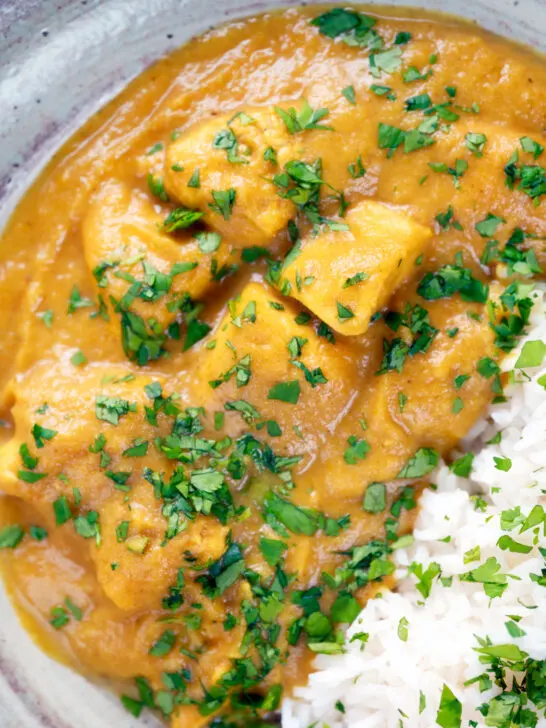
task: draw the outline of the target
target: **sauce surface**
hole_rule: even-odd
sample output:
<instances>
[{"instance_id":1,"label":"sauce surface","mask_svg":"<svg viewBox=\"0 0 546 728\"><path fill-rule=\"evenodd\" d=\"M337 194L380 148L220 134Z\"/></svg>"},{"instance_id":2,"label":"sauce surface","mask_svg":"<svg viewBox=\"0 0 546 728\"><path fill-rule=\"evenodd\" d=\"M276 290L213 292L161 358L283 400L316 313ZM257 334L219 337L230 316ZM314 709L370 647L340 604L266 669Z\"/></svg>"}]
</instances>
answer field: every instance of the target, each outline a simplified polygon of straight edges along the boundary
<instances>
[{"instance_id":1,"label":"sauce surface","mask_svg":"<svg viewBox=\"0 0 546 728\"><path fill-rule=\"evenodd\" d=\"M0 538L4 579L27 627L46 650L88 674L120 685L131 713L153 706L174 726L199 725L276 714L283 696L306 680L314 654L343 650L343 627L354 620L366 599L393 583L390 552L408 540L420 492L441 456L447 458L494 398L503 396L498 360L513 347L529 316L529 280L544 267L546 170L541 167L546 110L546 74L540 59L450 18L307 8L256 17L211 31L147 70L66 144L23 199L2 237L0 252L0 308L4 325L0 379L2 526ZM468 475L471 459L453 462L456 474Z\"/></svg>"}]
</instances>

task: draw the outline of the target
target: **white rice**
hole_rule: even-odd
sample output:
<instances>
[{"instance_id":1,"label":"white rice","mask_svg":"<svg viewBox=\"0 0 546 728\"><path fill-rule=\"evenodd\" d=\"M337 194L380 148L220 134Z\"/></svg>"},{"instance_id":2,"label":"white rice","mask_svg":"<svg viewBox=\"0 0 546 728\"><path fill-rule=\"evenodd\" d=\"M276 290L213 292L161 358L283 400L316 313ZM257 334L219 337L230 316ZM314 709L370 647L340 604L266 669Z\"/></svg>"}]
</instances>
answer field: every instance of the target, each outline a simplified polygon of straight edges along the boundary
<instances>
[{"instance_id":1,"label":"white rice","mask_svg":"<svg viewBox=\"0 0 546 728\"><path fill-rule=\"evenodd\" d=\"M507 402L491 406L488 418L479 423L463 445L477 454L470 479L455 477L445 465L436 474L437 491L424 492L411 548L395 552L400 584L396 593L388 592L369 602L347 633L346 654L332 656L318 655L308 685L297 690L295 698L284 702L282 728L380 728L429 728L435 726L442 687L446 684L463 704L462 727L473 719L479 727L487 725L477 707L501 692L498 687L481 694L477 685L464 686L465 682L485 671L474 648L478 646L476 636L490 638L494 644L514 643L534 659L546 659L546 589L529 580L529 573L540 574L545 563L536 546L546 546L543 527L537 544L533 544L533 529L519 535L519 528L508 533L517 541L534 547L528 555L502 551L496 544L501 535L500 512L519 506L526 516L535 504L546 505L546 389L536 382L546 371L546 358L542 366L516 375L519 382L506 387ZM461 582L457 576L478 566L491 556L497 557L504 573L513 575L503 595L491 600L484 592L483 584ZM442 577L454 576L451 587L445 587L436 579L429 597L425 601L405 568L413 562L441 564ZM527 335L504 364L504 370L511 370L525 340L546 340L546 307L543 290L537 291ZM509 615L521 615L520 626L527 634L513 639L505 627ZM470 494L480 494L489 502L486 512L477 511ZM510 458L513 464L507 473L495 468L494 457ZM479 545L481 552L479 560L464 565L464 554ZM401 641L397 630L402 617L408 620L408 641ZM367 645L349 639L357 632L370 633ZM499 431L503 431L500 444L486 444ZM419 713L420 691L426 696L426 708ZM546 718L539 717L538 728L546 728ZM338 700L343 704L345 714L335 707ZM439 541L449 536L449 543Z\"/></svg>"}]
</instances>

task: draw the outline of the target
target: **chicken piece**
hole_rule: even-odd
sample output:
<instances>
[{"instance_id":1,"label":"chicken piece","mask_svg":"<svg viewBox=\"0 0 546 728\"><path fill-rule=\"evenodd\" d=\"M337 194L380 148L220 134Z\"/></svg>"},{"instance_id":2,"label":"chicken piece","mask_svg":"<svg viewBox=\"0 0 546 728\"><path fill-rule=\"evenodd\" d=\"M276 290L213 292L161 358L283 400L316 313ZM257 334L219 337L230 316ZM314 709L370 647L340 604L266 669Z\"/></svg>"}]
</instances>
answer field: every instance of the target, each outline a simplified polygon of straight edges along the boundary
<instances>
[{"instance_id":1,"label":"chicken piece","mask_svg":"<svg viewBox=\"0 0 546 728\"><path fill-rule=\"evenodd\" d=\"M187 293L193 299L203 298L214 285L211 273L211 265L214 260L219 268L228 260L231 250L227 241L215 239L197 240L189 230L166 232L164 226L168 210L160 212L147 195L131 189L124 183L113 180L101 186L92 201L83 225L83 239L86 261L107 304L112 296L118 301L123 299L133 312L146 320L153 318L160 324L162 331L177 318L177 307L171 305ZM134 279L142 283L141 290L128 298L122 299L133 286ZM201 247L207 248L208 243L217 248L208 253L203 253ZM112 316L113 320L118 330L117 316ZM183 270L177 273L175 266Z\"/></svg>"},{"instance_id":2,"label":"chicken piece","mask_svg":"<svg viewBox=\"0 0 546 728\"><path fill-rule=\"evenodd\" d=\"M100 512L102 539L101 548L92 550L92 557L96 565L98 580L108 597L122 610L159 609L163 597L168 597L169 586L176 583L178 569L185 564L183 555L188 551L201 563L218 559L224 551L228 528L221 525L216 519L200 516L194 521L187 521L184 530L168 540L165 536L168 524L167 518L161 513L161 501L157 500L150 484L144 483L133 489L129 503L124 494L116 493L103 505ZM113 571L112 563L117 565Z\"/></svg>"},{"instance_id":3,"label":"chicken piece","mask_svg":"<svg viewBox=\"0 0 546 728\"><path fill-rule=\"evenodd\" d=\"M208 353L195 386L199 392L198 401L207 402L209 412L215 405L231 410L242 405L231 404L243 400L259 410L246 419L251 423L276 420L284 436L275 438L276 446L283 445L292 450L302 447L302 441L294 435L294 428L298 427L305 438L305 451L311 454L318 440L323 440L335 425L340 413L356 392L353 357L347 345L341 342L332 343L317 334L311 326L297 323L298 310L292 301L278 298L274 291L256 283L250 283L217 328L215 348ZM231 434L244 429L245 424L239 412L233 412L229 421L235 429Z\"/></svg>"},{"instance_id":4,"label":"chicken piece","mask_svg":"<svg viewBox=\"0 0 546 728\"><path fill-rule=\"evenodd\" d=\"M439 331L427 354L407 357L401 372L391 371L377 377L372 399L370 417L377 420L388 417L416 442L418 447L432 447L443 453L448 453L468 432L491 400L491 381L480 375L476 368L478 361L484 357L495 358L494 333L491 328L486 313L479 322L468 316L469 304L452 300L437 302L427 307L433 324ZM456 335L452 337L446 332L456 330ZM403 406L400 405L400 397L405 398Z\"/></svg>"},{"instance_id":5,"label":"chicken piece","mask_svg":"<svg viewBox=\"0 0 546 728\"><path fill-rule=\"evenodd\" d=\"M295 211L294 204L276 194L276 188L270 180L280 167L264 157L267 149L272 148L281 167L296 155L296 144L283 122L273 109L251 109L236 115L222 115L198 122L178 137L167 149L164 182L169 195L185 206L203 211L205 222L222 234L236 247L267 245L286 224ZM229 205L221 212L215 204L213 193L227 194L227 190L234 190L235 198L231 210ZM199 178L199 185L194 184L196 174Z\"/></svg>"},{"instance_id":6,"label":"chicken piece","mask_svg":"<svg viewBox=\"0 0 546 728\"><path fill-rule=\"evenodd\" d=\"M535 237L526 237L521 249L533 248L542 269L546 272L546 244L542 238L546 235L546 205L544 195L533 198L527 193L533 191L529 182L535 174L535 190L539 189L544 173L539 170L546 165L546 152L535 158L533 153L524 150L521 139L526 139L527 149L533 149L532 141L545 146L544 136L521 129L483 121L477 117L469 121L461 120L453 124L447 133L438 132L434 137L435 142L429 149L429 154L420 166L416 166L416 155L401 155L397 158L396 175L394 179L387 165L381 173L377 193L383 199L391 199L398 204L416 204L415 186L398 184L398 180L427 174L421 193L427 200L427 206L444 213L451 207L454 220L459 223L458 228L442 230L443 250L447 250L446 241L452 240L453 251L460 250L463 241L468 240L479 251L485 247L487 237L498 239L501 250L515 228L519 228ZM520 179L516 177L512 188L504 184L512 157L517 152L518 158L512 170L528 166L527 186L520 190ZM492 227L491 234L487 236L487 226L481 233L474 227L488 217L483 213L485 203L488 213L499 218L498 224ZM458 179L452 175L458 159L463 165ZM438 166L438 172L432 172L429 164ZM474 154L469 147L475 148Z\"/></svg>"},{"instance_id":7,"label":"chicken piece","mask_svg":"<svg viewBox=\"0 0 546 728\"><path fill-rule=\"evenodd\" d=\"M371 317L386 304L398 287L405 283L415 272L415 260L426 248L432 234L430 230L415 222L404 212L382 203L364 200L350 209L345 219L350 231L325 230L316 237L311 235L303 240L301 251L283 271L283 280L290 283L290 295L300 301L334 330L345 335L363 335L368 328Z\"/></svg>"},{"instance_id":8,"label":"chicken piece","mask_svg":"<svg viewBox=\"0 0 546 728\"><path fill-rule=\"evenodd\" d=\"M320 468L325 475L325 493L336 493L341 504L343 498L353 499L362 497L367 485L372 482L387 482L395 479L409 459L419 448L433 448L444 456L465 436L492 399L492 379L482 376L477 370L477 363L484 357L496 358L498 354L494 345L495 337L482 306L453 298L428 303L430 322L438 331L428 351L405 358L401 371L389 370L371 379L370 384L355 402L351 415L345 419L338 431L337 443L330 443L321 456ZM352 437L365 440L369 447L351 464L344 458L346 445L340 449L340 444ZM365 420L366 428L362 433L355 416ZM480 321L470 317L467 312L482 314ZM385 338L391 339L394 333L385 327ZM447 333L457 331L453 337Z\"/></svg>"},{"instance_id":9,"label":"chicken piece","mask_svg":"<svg viewBox=\"0 0 546 728\"><path fill-rule=\"evenodd\" d=\"M83 509L97 509L104 498L114 491L114 483L99 466L100 454L89 449L101 433L107 439L103 449L113 457L107 468L112 471L130 471L136 462L120 454L133 445L136 437L151 440L165 429L152 427L144 418L143 407L150 402L143 388L153 381L149 376L134 376L127 382L128 370L117 365L89 365L76 371L69 358L72 350L68 349L61 362L43 361L11 385L11 395L14 400L12 411L15 427L14 435L0 450L0 474L2 490L42 507L47 517L53 514L52 502L63 494L73 501L72 488L78 486ZM159 467L159 456L150 447L149 458ZM20 455L22 445L28 446L28 456ZM39 458L33 468L32 458Z\"/></svg>"}]
</instances>

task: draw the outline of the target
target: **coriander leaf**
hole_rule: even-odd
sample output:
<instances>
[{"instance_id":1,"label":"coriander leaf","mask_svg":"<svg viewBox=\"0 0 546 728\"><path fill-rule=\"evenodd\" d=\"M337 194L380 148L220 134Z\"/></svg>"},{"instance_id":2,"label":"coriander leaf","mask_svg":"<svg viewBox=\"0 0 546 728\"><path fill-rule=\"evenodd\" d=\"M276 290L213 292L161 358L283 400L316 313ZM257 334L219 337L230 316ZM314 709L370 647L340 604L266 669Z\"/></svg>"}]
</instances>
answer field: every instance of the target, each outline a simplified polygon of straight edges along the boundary
<instances>
[{"instance_id":1,"label":"coriander leaf","mask_svg":"<svg viewBox=\"0 0 546 728\"><path fill-rule=\"evenodd\" d=\"M163 231L170 233L180 229L184 229L192 225L203 217L203 212L191 210L184 207L178 207L173 210L165 219L163 223Z\"/></svg>"},{"instance_id":2,"label":"coriander leaf","mask_svg":"<svg viewBox=\"0 0 546 728\"><path fill-rule=\"evenodd\" d=\"M465 137L465 144L468 149L477 157L481 157L483 153L484 146L487 141L486 135L481 133L476 133L468 132Z\"/></svg>"},{"instance_id":3,"label":"coriander leaf","mask_svg":"<svg viewBox=\"0 0 546 728\"><path fill-rule=\"evenodd\" d=\"M150 172L147 179L149 188L152 194L157 197L164 202L168 202L168 197L164 187L163 179L160 177L156 177Z\"/></svg>"},{"instance_id":4,"label":"coriander leaf","mask_svg":"<svg viewBox=\"0 0 546 728\"><path fill-rule=\"evenodd\" d=\"M353 105L356 105L356 100L355 91L354 87L352 85L345 87L342 91L342 95L346 98L349 103Z\"/></svg>"},{"instance_id":5,"label":"coriander leaf","mask_svg":"<svg viewBox=\"0 0 546 728\"><path fill-rule=\"evenodd\" d=\"M361 611L361 606L355 597L349 593L343 592L337 597L331 607L331 618L334 623L341 623L350 624L357 618Z\"/></svg>"},{"instance_id":6,"label":"coriander leaf","mask_svg":"<svg viewBox=\"0 0 546 728\"><path fill-rule=\"evenodd\" d=\"M491 237L496 233L498 226L507 222L502 218L491 213L488 213L485 219L475 224L475 228L479 234L483 237Z\"/></svg>"},{"instance_id":7,"label":"coriander leaf","mask_svg":"<svg viewBox=\"0 0 546 728\"><path fill-rule=\"evenodd\" d=\"M226 190L216 190L212 191L213 203L209 203L209 207L214 211L221 215L226 221L230 218L233 211L233 208L236 202L236 191L233 187Z\"/></svg>"},{"instance_id":8,"label":"coriander leaf","mask_svg":"<svg viewBox=\"0 0 546 728\"><path fill-rule=\"evenodd\" d=\"M126 400L118 398L109 397L102 395L97 395L95 402L95 410L97 419L107 422L114 425L118 425L121 417L127 415L130 411L134 411L136 405L132 405Z\"/></svg>"},{"instance_id":9,"label":"coriander leaf","mask_svg":"<svg viewBox=\"0 0 546 728\"><path fill-rule=\"evenodd\" d=\"M24 535L24 530L20 525L15 524L11 525L7 525L0 528L0 549L10 548L13 549L20 543Z\"/></svg>"},{"instance_id":10,"label":"coriander leaf","mask_svg":"<svg viewBox=\"0 0 546 728\"><path fill-rule=\"evenodd\" d=\"M347 464L354 465L360 460L363 460L371 449L369 443L363 439L358 439L353 435L348 438L349 447L345 450L344 459Z\"/></svg>"},{"instance_id":11,"label":"coriander leaf","mask_svg":"<svg viewBox=\"0 0 546 728\"><path fill-rule=\"evenodd\" d=\"M149 655L156 657L165 657L172 649L176 640L176 633L170 630L165 630L152 646L149 651Z\"/></svg>"},{"instance_id":12,"label":"coriander leaf","mask_svg":"<svg viewBox=\"0 0 546 728\"><path fill-rule=\"evenodd\" d=\"M469 477L472 470L473 461L475 456L473 453L466 453L466 454L454 461L450 466L450 468L454 474L460 477Z\"/></svg>"},{"instance_id":13,"label":"coriander leaf","mask_svg":"<svg viewBox=\"0 0 546 728\"><path fill-rule=\"evenodd\" d=\"M300 384L298 380L290 380L292 381L283 382L273 385L268 392L268 400L276 400L292 404L297 404L300 394Z\"/></svg>"},{"instance_id":14,"label":"coriander leaf","mask_svg":"<svg viewBox=\"0 0 546 728\"><path fill-rule=\"evenodd\" d=\"M449 297L459 292L462 299L466 301L483 303L487 301L489 290L488 286L474 278L470 269L457 265L448 264L443 266L433 273L427 273L420 282L417 289L418 294L426 300L436 300Z\"/></svg>"},{"instance_id":15,"label":"coriander leaf","mask_svg":"<svg viewBox=\"0 0 546 728\"><path fill-rule=\"evenodd\" d=\"M376 24L376 19L358 12L337 7L322 14L312 20L311 25L318 27L320 33L332 39L349 33L358 30L362 33L372 28Z\"/></svg>"},{"instance_id":16,"label":"coriander leaf","mask_svg":"<svg viewBox=\"0 0 546 728\"><path fill-rule=\"evenodd\" d=\"M420 448L415 453L407 462L396 477L399 479L406 478L418 478L423 477L433 471L439 463L439 455L436 450L429 448Z\"/></svg>"},{"instance_id":17,"label":"coriander leaf","mask_svg":"<svg viewBox=\"0 0 546 728\"><path fill-rule=\"evenodd\" d=\"M46 445L44 441L50 441L58 434L56 430L49 429L45 428L38 424L34 424L34 425L31 431L34 438L35 442L37 448L42 448Z\"/></svg>"},{"instance_id":18,"label":"coriander leaf","mask_svg":"<svg viewBox=\"0 0 546 728\"><path fill-rule=\"evenodd\" d=\"M311 536L316 533L318 526L318 520L317 513L309 509L305 509L297 506L289 501L281 498L272 492L269 492L264 501L264 509L266 514L270 514L289 530L294 533Z\"/></svg>"},{"instance_id":19,"label":"coriander leaf","mask_svg":"<svg viewBox=\"0 0 546 728\"><path fill-rule=\"evenodd\" d=\"M192 318L188 324L185 338L183 346L183 351L186 351L201 340L211 331L211 327L205 322L199 321L198 319Z\"/></svg>"},{"instance_id":20,"label":"coriander leaf","mask_svg":"<svg viewBox=\"0 0 546 728\"><path fill-rule=\"evenodd\" d=\"M536 367L541 365L546 355L546 344L541 340L533 340L531 341L526 341L523 346L520 354L515 364L515 368Z\"/></svg>"},{"instance_id":21,"label":"coriander leaf","mask_svg":"<svg viewBox=\"0 0 546 728\"><path fill-rule=\"evenodd\" d=\"M520 138L520 143L523 151L532 154L536 160L541 154L544 150L543 146L529 137L525 136L525 137Z\"/></svg>"},{"instance_id":22,"label":"coriander leaf","mask_svg":"<svg viewBox=\"0 0 546 728\"><path fill-rule=\"evenodd\" d=\"M315 129L332 131L334 129L330 126L318 124L322 119L329 114L328 108L322 108L313 110L310 106L306 99L303 99L301 108L298 112L295 108L290 108L286 110L276 106L274 107L277 114L283 121L289 133L293 135L302 131Z\"/></svg>"},{"instance_id":23,"label":"coriander leaf","mask_svg":"<svg viewBox=\"0 0 546 728\"><path fill-rule=\"evenodd\" d=\"M281 560L285 550L287 549L287 544L280 540L261 537L259 543L260 550L266 561L271 567L275 567Z\"/></svg>"},{"instance_id":24,"label":"coriander leaf","mask_svg":"<svg viewBox=\"0 0 546 728\"><path fill-rule=\"evenodd\" d=\"M444 683L441 696L439 709L436 718L436 723L443 728L460 728L462 720L462 705L447 685Z\"/></svg>"},{"instance_id":25,"label":"coriander leaf","mask_svg":"<svg viewBox=\"0 0 546 728\"><path fill-rule=\"evenodd\" d=\"M337 315L339 322L343 322L354 317L355 315L351 308L342 304L337 300Z\"/></svg>"},{"instance_id":26,"label":"coriander leaf","mask_svg":"<svg viewBox=\"0 0 546 728\"><path fill-rule=\"evenodd\" d=\"M363 510L370 513L380 513L384 511L386 506L386 484L378 482L373 482L368 485L365 494L363 502Z\"/></svg>"}]
</instances>

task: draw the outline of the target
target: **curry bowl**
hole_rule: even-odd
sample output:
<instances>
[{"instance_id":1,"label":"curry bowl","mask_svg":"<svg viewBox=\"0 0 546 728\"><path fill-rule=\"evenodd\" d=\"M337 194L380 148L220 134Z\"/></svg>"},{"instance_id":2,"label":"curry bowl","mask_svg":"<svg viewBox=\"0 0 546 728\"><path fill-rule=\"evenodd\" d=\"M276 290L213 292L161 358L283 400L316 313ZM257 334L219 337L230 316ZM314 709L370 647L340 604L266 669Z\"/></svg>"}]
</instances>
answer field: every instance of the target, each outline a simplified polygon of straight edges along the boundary
<instances>
[{"instance_id":1,"label":"curry bowl","mask_svg":"<svg viewBox=\"0 0 546 728\"><path fill-rule=\"evenodd\" d=\"M546 726L546 561L546 347L544 110L546 99L546 5L540 0L374 4L303 5L293 2L94 0L37 3L4 0L0 17L0 97L4 114L0 138L0 314L3 320L0 420L0 614L0 723L7 728L130 726L396 728Z\"/></svg>"}]
</instances>

